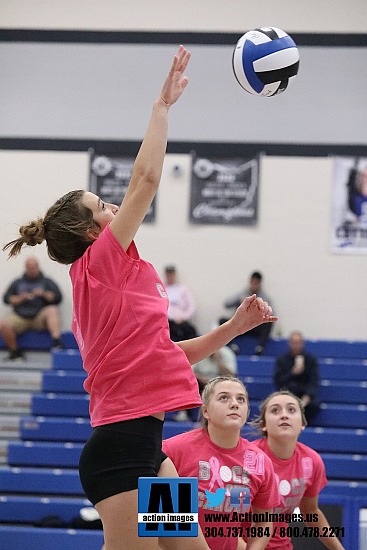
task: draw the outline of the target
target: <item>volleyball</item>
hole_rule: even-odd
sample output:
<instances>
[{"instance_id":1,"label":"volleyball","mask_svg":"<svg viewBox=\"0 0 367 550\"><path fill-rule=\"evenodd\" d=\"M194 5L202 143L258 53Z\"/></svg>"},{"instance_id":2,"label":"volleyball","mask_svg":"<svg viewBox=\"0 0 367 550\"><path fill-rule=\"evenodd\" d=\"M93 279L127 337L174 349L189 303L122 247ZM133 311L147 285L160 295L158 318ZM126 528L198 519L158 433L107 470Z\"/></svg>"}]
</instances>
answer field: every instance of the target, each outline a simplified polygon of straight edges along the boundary
<instances>
[{"instance_id":1,"label":"volleyball","mask_svg":"<svg viewBox=\"0 0 367 550\"><path fill-rule=\"evenodd\" d=\"M279 94L287 88L290 81L297 75L299 66L299 53L296 45L292 38L284 31L275 27L260 27L245 33L238 41L233 53L232 61L234 74L239 84L250 94L269 97Z\"/></svg>"}]
</instances>

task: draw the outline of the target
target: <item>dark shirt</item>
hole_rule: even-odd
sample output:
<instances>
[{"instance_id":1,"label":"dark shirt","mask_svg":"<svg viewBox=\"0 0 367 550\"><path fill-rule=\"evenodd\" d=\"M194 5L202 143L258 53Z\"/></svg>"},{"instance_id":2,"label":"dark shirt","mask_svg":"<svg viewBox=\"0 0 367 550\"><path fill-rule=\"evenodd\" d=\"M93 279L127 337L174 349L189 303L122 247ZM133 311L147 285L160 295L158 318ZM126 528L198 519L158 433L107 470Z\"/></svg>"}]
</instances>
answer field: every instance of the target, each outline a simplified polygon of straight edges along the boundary
<instances>
[{"instance_id":1,"label":"dark shirt","mask_svg":"<svg viewBox=\"0 0 367 550\"><path fill-rule=\"evenodd\" d=\"M304 360L304 368L303 372L297 375L291 373L295 359L294 355L289 352L284 355L277 358L275 367L274 380L277 390L286 389L298 396L308 395L313 400L311 401L317 400L319 383L319 370L317 361L315 357L307 353L303 352Z\"/></svg>"},{"instance_id":2,"label":"dark shirt","mask_svg":"<svg viewBox=\"0 0 367 550\"><path fill-rule=\"evenodd\" d=\"M31 293L36 289L40 289L43 291L50 291L54 293L54 300L51 302L40 296L36 296L17 305L12 306L15 313L24 318L30 319L35 318L40 311L45 307L52 304L56 305L61 302L62 296L58 286L51 279L44 277L41 272L37 277L30 277L25 274L12 282L3 297L5 304L10 304L10 296L19 295L24 292Z\"/></svg>"}]
</instances>

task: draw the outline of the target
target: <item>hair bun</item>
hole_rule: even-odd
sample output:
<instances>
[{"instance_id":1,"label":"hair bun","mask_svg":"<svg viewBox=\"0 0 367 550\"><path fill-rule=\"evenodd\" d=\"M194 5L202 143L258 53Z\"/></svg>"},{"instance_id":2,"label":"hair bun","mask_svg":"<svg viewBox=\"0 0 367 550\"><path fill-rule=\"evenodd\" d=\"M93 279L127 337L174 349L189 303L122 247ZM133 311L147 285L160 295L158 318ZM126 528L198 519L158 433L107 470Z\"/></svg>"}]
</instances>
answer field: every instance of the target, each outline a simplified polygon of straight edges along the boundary
<instances>
[{"instance_id":1,"label":"hair bun","mask_svg":"<svg viewBox=\"0 0 367 550\"><path fill-rule=\"evenodd\" d=\"M37 220L29 223L29 224L21 227L19 231L23 238L25 244L29 246L35 246L42 243L45 238L45 230L42 218Z\"/></svg>"}]
</instances>

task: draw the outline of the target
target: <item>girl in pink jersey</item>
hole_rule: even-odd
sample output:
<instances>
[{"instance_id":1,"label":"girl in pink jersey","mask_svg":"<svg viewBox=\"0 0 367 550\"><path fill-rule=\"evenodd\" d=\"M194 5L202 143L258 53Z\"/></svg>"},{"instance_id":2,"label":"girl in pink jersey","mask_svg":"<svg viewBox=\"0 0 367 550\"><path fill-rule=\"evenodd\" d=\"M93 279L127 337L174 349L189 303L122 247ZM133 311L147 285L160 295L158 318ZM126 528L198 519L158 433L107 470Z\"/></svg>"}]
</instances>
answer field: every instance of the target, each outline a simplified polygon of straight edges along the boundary
<instances>
[{"instance_id":1,"label":"girl in pink jersey","mask_svg":"<svg viewBox=\"0 0 367 550\"><path fill-rule=\"evenodd\" d=\"M167 145L168 110L180 97L189 80L183 75L191 54L181 45L159 95L154 104L148 128L136 159L128 189L120 208L112 204L106 204L97 196L84 190L70 191L49 208L45 216L19 228L21 237L7 244L4 249L10 248L10 256L18 255L23 245L35 246L46 240L49 257L59 263L69 264L73 290L73 314L72 327L79 346L87 376L85 388L90 394L90 413L93 432L82 452L79 468L82 485L87 496L97 509L103 524L106 550L148 550L157 548L157 538L139 538L137 524L138 477L178 476L172 464L161 452L164 412L191 408L201 404L197 383L191 365L208 356L238 335L262 323L276 321L268 304L254 295L245 299L230 321L207 334L191 340L175 343L170 340L167 312L169 299L163 284L152 265L140 257L134 242L134 237L147 212L158 189ZM162 540L161 547L168 548L206 549L207 545L200 532L198 539Z\"/></svg>"},{"instance_id":2,"label":"girl in pink jersey","mask_svg":"<svg viewBox=\"0 0 367 550\"><path fill-rule=\"evenodd\" d=\"M268 396L261 405L259 418L251 423L261 430L265 437L254 442L272 461L279 491L280 506L274 509L274 513L287 515L286 521L273 522L275 533L266 547L273 550L290 550L294 547L286 532L288 525L287 521L304 519L308 536L317 536L317 533L330 533L328 520L318 506L318 496L320 492L327 483L324 464L319 454L309 447L297 441L299 435L307 424L302 403L300 399L288 391L277 391ZM336 537L325 537L318 539L328 548L334 550L343 550L343 546ZM291 518L295 507L300 507L301 516ZM304 527L301 523L300 530Z\"/></svg>"},{"instance_id":3,"label":"girl in pink jersey","mask_svg":"<svg viewBox=\"0 0 367 550\"><path fill-rule=\"evenodd\" d=\"M246 528L249 535L247 549L265 549L272 533L272 524L266 520L266 513L270 514L279 501L271 460L253 444L240 436L241 429L249 416L249 401L246 389L239 379L226 376L219 376L209 381L205 387L202 396L203 427L163 441L163 450L173 462L180 477L197 477L199 486L199 523L210 549L215 550L238 550L246 547L242 537ZM260 519L254 515L254 521L245 527L244 522L253 518L249 513L254 514L264 514Z\"/></svg>"}]
</instances>

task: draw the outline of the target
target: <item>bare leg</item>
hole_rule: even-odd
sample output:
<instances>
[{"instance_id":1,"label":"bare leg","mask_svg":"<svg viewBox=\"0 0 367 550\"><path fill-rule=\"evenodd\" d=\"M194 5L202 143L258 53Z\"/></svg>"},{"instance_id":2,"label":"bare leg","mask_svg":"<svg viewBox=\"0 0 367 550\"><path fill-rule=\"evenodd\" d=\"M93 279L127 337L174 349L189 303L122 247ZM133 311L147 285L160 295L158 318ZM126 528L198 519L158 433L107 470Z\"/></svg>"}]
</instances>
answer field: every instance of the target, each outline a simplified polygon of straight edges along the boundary
<instances>
[{"instance_id":1,"label":"bare leg","mask_svg":"<svg viewBox=\"0 0 367 550\"><path fill-rule=\"evenodd\" d=\"M198 538L190 537L163 537L159 538L159 550L209 550L209 548L202 533L200 526L199 525ZM158 477L179 477L176 469L172 461L168 458L162 462L160 469L158 473Z\"/></svg>"},{"instance_id":2,"label":"bare leg","mask_svg":"<svg viewBox=\"0 0 367 550\"><path fill-rule=\"evenodd\" d=\"M6 320L2 320L0 323L0 333L2 338L8 349L13 351L17 349L17 337L12 325L8 322Z\"/></svg>"},{"instance_id":3,"label":"bare leg","mask_svg":"<svg viewBox=\"0 0 367 550\"><path fill-rule=\"evenodd\" d=\"M45 322L47 329L50 333L53 339L59 339L61 332L61 322L59 310L56 306L51 305L44 308L44 316Z\"/></svg>"},{"instance_id":4,"label":"bare leg","mask_svg":"<svg viewBox=\"0 0 367 550\"><path fill-rule=\"evenodd\" d=\"M105 499L95 505L96 508L103 524L104 536L104 550L156 550L158 547L158 541L156 537L138 537L138 490L134 490L115 495Z\"/></svg>"}]
</instances>

